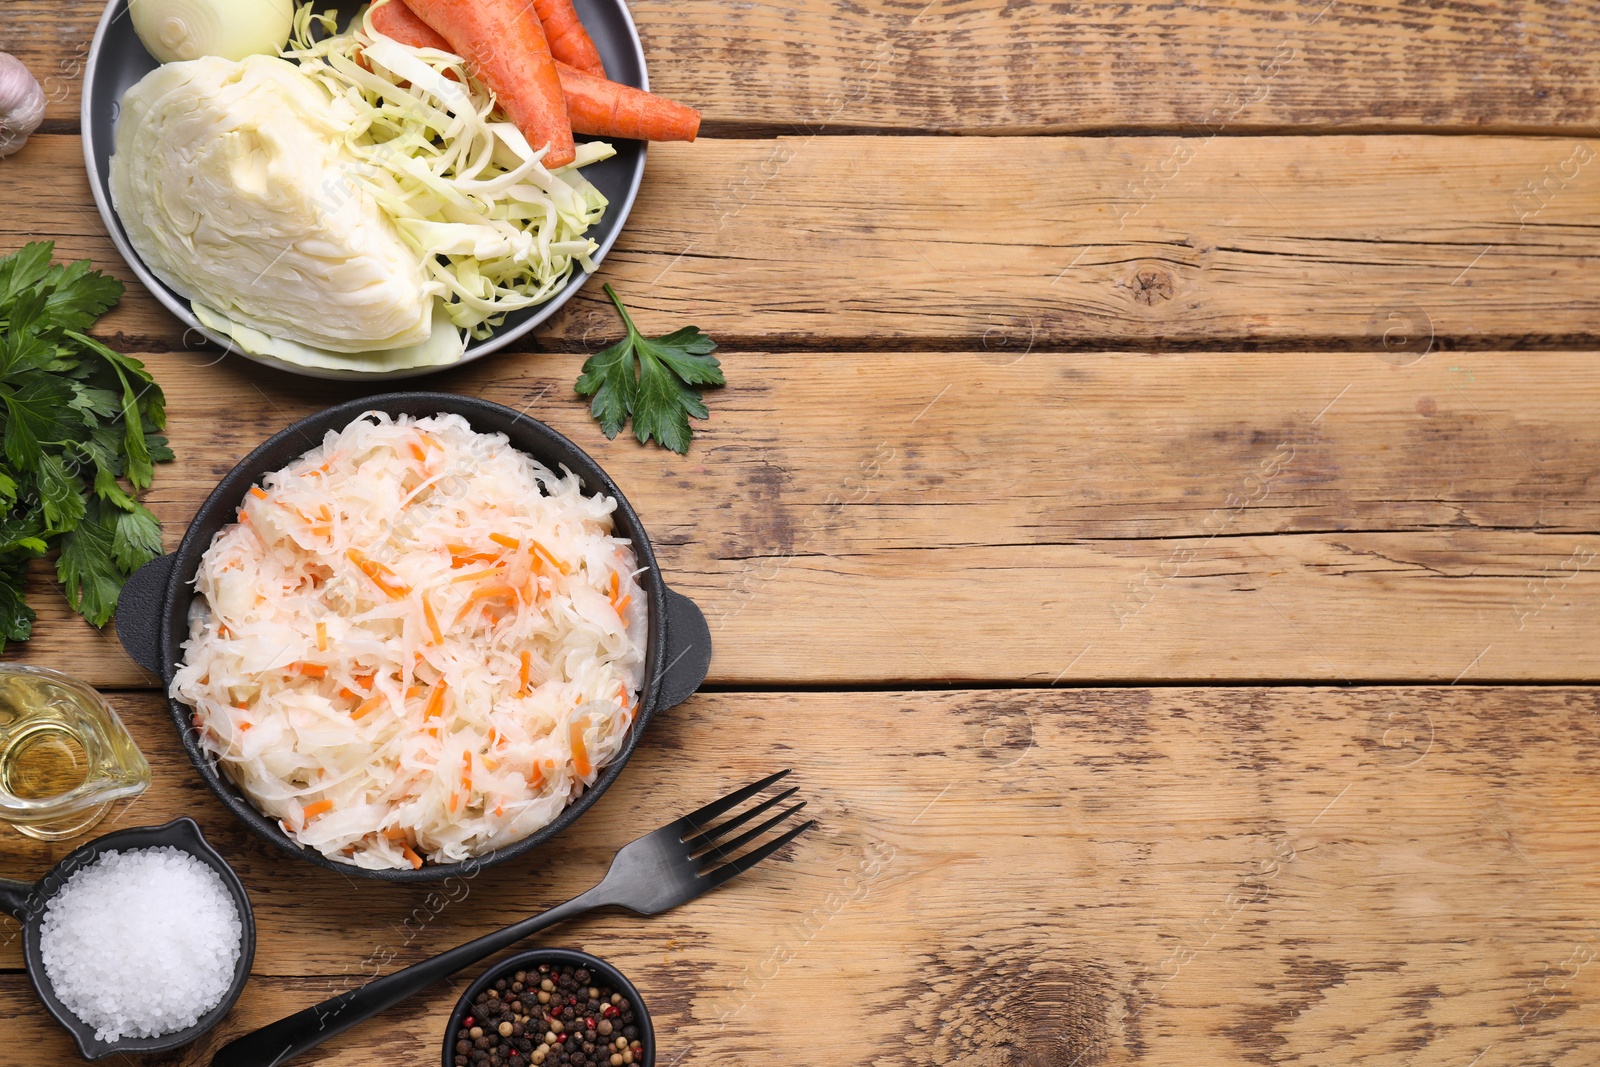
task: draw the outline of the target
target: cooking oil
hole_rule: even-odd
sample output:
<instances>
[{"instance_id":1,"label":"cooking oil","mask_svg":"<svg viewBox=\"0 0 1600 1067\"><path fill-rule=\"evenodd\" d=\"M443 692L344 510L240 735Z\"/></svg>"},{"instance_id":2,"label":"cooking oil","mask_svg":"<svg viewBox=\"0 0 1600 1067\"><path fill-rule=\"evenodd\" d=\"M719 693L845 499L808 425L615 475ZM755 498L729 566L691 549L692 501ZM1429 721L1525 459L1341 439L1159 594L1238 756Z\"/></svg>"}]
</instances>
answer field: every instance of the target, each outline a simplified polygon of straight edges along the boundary
<instances>
[{"instance_id":1,"label":"cooking oil","mask_svg":"<svg viewBox=\"0 0 1600 1067\"><path fill-rule=\"evenodd\" d=\"M141 793L150 783L150 768L115 711L93 688L60 672L36 667L0 666L0 819L25 835L45 840L61 840L83 833L102 819L116 800Z\"/></svg>"}]
</instances>

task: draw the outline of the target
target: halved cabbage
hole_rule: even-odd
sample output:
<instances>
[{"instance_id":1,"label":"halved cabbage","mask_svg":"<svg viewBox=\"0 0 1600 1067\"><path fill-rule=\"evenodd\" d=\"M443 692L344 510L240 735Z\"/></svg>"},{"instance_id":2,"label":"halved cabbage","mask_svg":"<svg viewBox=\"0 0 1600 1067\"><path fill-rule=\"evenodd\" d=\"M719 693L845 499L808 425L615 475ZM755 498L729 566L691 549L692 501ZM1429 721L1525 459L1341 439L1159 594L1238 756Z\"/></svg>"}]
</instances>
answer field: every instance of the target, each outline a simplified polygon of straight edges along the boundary
<instances>
[{"instance_id":1,"label":"halved cabbage","mask_svg":"<svg viewBox=\"0 0 1600 1067\"><path fill-rule=\"evenodd\" d=\"M279 57L252 56L238 62L212 57L161 66L125 93L110 172L111 196L131 242L150 269L183 296L255 331L314 349L345 353L411 348L431 339L435 298L445 287L428 276L414 250L403 240L390 219L352 176L360 163L345 145L352 117L295 67Z\"/></svg>"}]
</instances>

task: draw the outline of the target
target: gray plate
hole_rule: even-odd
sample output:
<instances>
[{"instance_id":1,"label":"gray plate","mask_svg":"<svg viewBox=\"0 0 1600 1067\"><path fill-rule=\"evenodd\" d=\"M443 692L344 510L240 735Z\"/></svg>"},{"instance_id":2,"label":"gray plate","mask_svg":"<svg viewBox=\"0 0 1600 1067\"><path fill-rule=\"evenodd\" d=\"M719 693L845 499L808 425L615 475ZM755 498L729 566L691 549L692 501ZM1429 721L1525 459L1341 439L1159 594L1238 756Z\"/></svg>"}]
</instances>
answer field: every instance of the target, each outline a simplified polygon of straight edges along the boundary
<instances>
[{"instance_id":1,"label":"gray plate","mask_svg":"<svg viewBox=\"0 0 1600 1067\"><path fill-rule=\"evenodd\" d=\"M101 20L87 57L82 90L82 137L89 182L100 213L117 248L143 285L186 326L222 349L270 366L309 377L349 380L379 380L415 377L449 369L511 345L550 317L578 291L590 275L579 272L547 303L512 314L487 340L469 342L461 361L442 367L426 367L375 373L316 369L240 351L230 339L200 326L187 301L156 278L133 250L110 201L108 177L120 100L126 90L159 65L141 44L127 15L129 0L112 0ZM642 45L624 0L575 0L575 5L613 80L645 89L649 88ZM593 260L600 262L618 238L642 182L647 147L643 142L616 140L616 157L584 168L583 173L611 201L603 220L588 233L600 246ZM359 1L318 2L318 11L336 7L345 19L363 6Z\"/></svg>"}]
</instances>

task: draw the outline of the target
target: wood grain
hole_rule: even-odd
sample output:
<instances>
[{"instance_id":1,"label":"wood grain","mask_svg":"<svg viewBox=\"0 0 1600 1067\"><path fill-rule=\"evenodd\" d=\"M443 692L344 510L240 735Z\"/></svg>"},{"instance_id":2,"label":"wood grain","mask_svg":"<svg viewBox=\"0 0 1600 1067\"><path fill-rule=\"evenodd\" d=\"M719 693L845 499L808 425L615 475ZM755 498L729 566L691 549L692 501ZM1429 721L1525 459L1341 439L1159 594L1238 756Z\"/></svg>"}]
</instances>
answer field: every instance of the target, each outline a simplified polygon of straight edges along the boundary
<instances>
[{"instance_id":1,"label":"wood grain","mask_svg":"<svg viewBox=\"0 0 1600 1067\"><path fill-rule=\"evenodd\" d=\"M851 137L706 142L654 148L644 190L603 272L634 307L698 324L724 342L766 347L1209 347L1255 345L1375 350L1403 356L1430 342L1455 347L1589 346L1600 318L1600 297L1588 282L1600 241L1600 142L1431 137L972 139ZM57 239L61 257L88 257L129 278L91 205L76 137L39 137L0 168L30 210L0 219L0 250L40 237ZM135 292L99 328L142 348L201 348L149 295ZM584 348L614 330L615 312L593 284L537 335L543 345Z\"/></svg>"},{"instance_id":2,"label":"wood grain","mask_svg":"<svg viewBox=\"0 0 1600 1067\"><path fill-rule=\"evenodd\" d=\"M1005 5L979 0L874 0L844 5L815 0L780 5L711 0L642 0L629 5L644 42L654 89L704 109L710 129L884 128L973 133L1204 128L1250 131L1298 126L1334 129L1565 130L1590 135L1600 88L1590 57L1600 43L1600 18L1593 2L1531 6L1495 0L1470 3L1388 0L1357 5L1319 0L1254 0L1246 4L1128 4L1109 1ZM23 57L48 89L53 121L76 121L82 61L104 5L96 0L7 0L0 48Z\"/></svg>"},{"instance_id":3,"label":"wood grain","mask_svg":"<svg viewBox=\"0 0 1600 1067\"><path fill-rule=\"evenodd\" d=\"M572 388L578 355L500 357L436 380L440 388L491 399L545 420L598 457L641 513L668 581L700 603L714 629L713 684L1306 680L1584 679L1598 669L1590 634L1599 596L1600 383L1586 354L1435 353L1404 367L1361 354L1010 354L990 353L845 354L822 366L814 354L723 353L730 378L688 458L603 438ZM358 393L267 373L236 359L209 367L169 353L148 358L167 391L176 463L159 469L150 500L174 546L188 519L234 462L289 422ZM43 612L35 640L7 655L71 670L106 686L144 680L113 640L72 617L42 570L30 598Z\"/></svg>"},{"instance_id":4,"label":"wood grain","mask_svg":"<svg viewBox=\"0 0 1600 1067\"><path fill-rule=\"evenodd\" d=\"M650 921L608 914L552 932L544 943L580 945L618 962L642 988L659 1019L665 1063L815 1062L848 1064L1291 1063L1465 1064L1489 1045L1488 1063L1584 1063L1600 1038L1597 968L1600 799L1585 784L1600 753L1600 701L1592 689L1114 690L839 694L731 694L700 697L659 719L617 788L560 841L533 861L482 873L432 913L426 889L374 886L289 863L255 843L197 786L150 695L119 698L156 767L157 786L118 822L154 823L181 812L194 815L238 866L259 916L258 977L216 1041L329 994L381 948L407 963L565 897L599 875L611 850L676 813L777 766L790 766L821 827L786 855L707 898ZM446 989L342 1040L320 1062L429 1064L451 993ZM8 1036L28 1040L42 1062L68 1058L61 1033L42 1021L16 973L0 979ZM38 874L63 850L3 836L8 871Z\"/></svg>"}]
</instances>

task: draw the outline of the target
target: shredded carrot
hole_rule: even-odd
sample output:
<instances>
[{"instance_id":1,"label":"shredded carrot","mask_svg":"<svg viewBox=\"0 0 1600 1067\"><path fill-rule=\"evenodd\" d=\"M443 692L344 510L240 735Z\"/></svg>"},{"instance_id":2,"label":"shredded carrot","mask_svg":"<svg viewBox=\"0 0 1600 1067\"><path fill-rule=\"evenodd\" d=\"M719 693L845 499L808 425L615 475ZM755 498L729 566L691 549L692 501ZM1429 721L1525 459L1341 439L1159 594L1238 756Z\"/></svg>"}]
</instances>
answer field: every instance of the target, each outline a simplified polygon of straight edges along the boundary
<instances>
[{"instance_id":1,"label":"shredded carrot","mask_svg":"<svg viewBox=\"0 0 1600 1067\"><path fill-rule=\"evenodd\" d=\"M623 597L621 601L614 606L619 618L623 618L623 614L631 602L631 594Z\"/></svg>"},{"instance_id":2,"label":"shredded carrot","mask_svg":"<svg viewBox=\"0 0 1600 1067\"><path fill-rule=\"evenodd\" d=\"M375 673L369 673L365 674L353 674L352 679L358 686L365 690L371 690L375 682Z\"/></svg>"},{"instance_id":3,"label":"shredded carrot","mask_svg":"<svg viewBox=\"0 0 1600 1067\"><path fill-rule=\"evenodd\" d=\"M569 725L569 735L575 769L580 776L587 777L591 772L591 767L583 736L583 723L574 719Z\"/></svg>"},{"instance_id":4,"label":"shredded carrot","mask_svg":"<svg viewBox=\"0 0 1600 1067\"><path fill-rule=\"evenodd\" d=\"M414 459L422 463L426 463L426 453L420 443L413 441L408 444L408 450Z\"/></svg>"},{"instance_id":5,"label":"shredded carrot","mask_svg":"<svg viewBox=\"0 0 1600 1067\"><path fill-rule=\"evenodd\" d=\"M287 668L289 672L313 678L321 678L327 676L328 670L326 666L302 661L296 661Z\"/></svg>"},{"instance_id":6,"label":"shredded carrot","mask_svg":"<svg viewBox=\"0 0 1600 1067\"><path fill-rule=\"evenodd\" d=\"M564 575L571 575L571 570L568 565L558 559L544 546L536 541L531 541L534 551L538 552L548 563Z\"/></svg>"},{"instance_id":7,"label":"shredded carrot","mask_svg":"<svg viewBox=\"0 0 1600 1067\"><path fill-rule=\"evenodd\" d=\"M328 646L327 630L325 622L318 622L316 625L317 646L319 651L326 651Z\"/></svg>"},{"instance_id":8,"label":"shredded carrot","mask_svg":"<svg viewBox=\"0 0 1600 1067\"><path fill-rule=\"evenodd\" d=\"M359 720L382 706L386 700L383 696L376 696L365 701L352 711L351 718L355 720Z\"/></svg>"},{"instance_id":9,"label":"shredded carrot","mask_svg":"<svg viewBox=\"0 0 1600 1067\"><path fill-rule=\"evenodd\" d=\"M240 731L243 732L247 731L253 727L251 723L245 721L238 724Z\"/></svg>"},{"instance_id":10,"label":"shredded carrot","mask_svg":"<svg viewBox=\"0 0 1600 1067\"><path fill-rule=\"evenodd\" d=\"M391 569L379 562L371 560L357 549L349 549L346 553L347 557L371 580L393 599L401 599L410 593L410 587L399 581L397 576Z\"/></svg>"},{"instance_id":11,"label":"shredded carrot","mask_svg":"<svg viewBox=\"0 0 1600 1067\"><path fill-rule=\"evenodd\" d=\"M406 699L413 699L421 695L425 687L421 686L412 686L407 689L405 693Z\"/></svg>"},{"instance_id":12,"label":"shredded carrot","mask_svg":"<svg viewBox=\"0 0 1600 1067\"><path fill-rule=\"evenodd\" d=\"M470 601L505 598L512 599L517 598L517 591L513 586L502 584L483 586L470 593Z\"/></svg>"},{"instance_id":13,"label":"shredded carrot","mask_svg":"<svg viewBox=\"0 0 1600 1067\"><path fill-rule=\"evenodd\" d=\"M332 800L325 799L306 806L302 812L302 825L312 819L333 810L334 804Z\"/></svg>"},{"instance_id":14,"label":"shredded carrot","mask_svg":"<svg viewBox=\"0 0 1600 1067\"><path fill-rule=\"evenodd\" d=\"M455 576L450 580L452 584L457 583L476 580L486 577L503 575L506 570L502 567L491 567L482 570L470 572Z\"/></svg>"},{"instance_id":15,"label":"shredded carrot","mask_svg":"<svg viewBox=\"0 0 1600 1067\"><path fill-rule=\"evenodd\" d=\"M504 806L503 801L497 803L494 813L496 817L502 816L504 812Z\"/></svg>"},{"instance_id":16,"label":"shredded carrot","mask_svg":"<svg viewBox=\"0 0 1600 1067\"><path fill-rule=\"evenodd\" d=\"M464 765L462 777L462 789L470 792L472 779L471 772L471 767L472 753L468 750L463 752L463 761Z\"/></svg>"},{"instance_id":17,"label":"shredded carrot","mask_svg":"<svg viewBox=\"0 0 1600 1067\"><path fill-rule=\"evenodd\" d=\"M407 832L402 827L392 827L382 830L383 836L392 841L403 841L407 839Z\"/></svg>"},{"instance_id":18,"label":"shredded carrot","mask_svg":"<svg viewBox=\"0 0 1600 1067\"><path fill-rule=\"evenodd\" d=\"M219 625L218 630L218 635L220 638L227 639L231 637L231 633L226 625Z\"/></svg>"},{"instance_id":19,"label":"shredded carrot","mask_svg":"<svg viewBox=\"0 0 1600 1067\"><path fill-rule=\"evenodd\" d=\"M620 580L619 575L615 570L611 574L609 585L609 599L612 605L616 605L620 591Z\"/></svg>"},{"instance_id":20,"label":"shredded carrot","mask_svg":"<svg viewBox=\"0 0 1600 1067\"><path fill-rule=\"evenodd\" d=\"M447 684L441 679L434 687L424 708L424 719L430 719L442 714L448 688Z\"/></svg>"},{"instance_id":21,"label":"shredded carrot","mask_svg":"<svg viewBox=\"0 0 1600 1067\"><path fill-rule=\"evenodd\" d=\"M520 684L519 696L526 696L530 690L531 653L525 650L520 653Z\"/></svg>"},{"instance_id":22,"label":"shredded carrot","mask_svg":"<svg viewBox=\"0 0 1600 1067\"><path fill-rule=\"evenodd\" d=\"M259 487L255 486L252 486L248 493L258 499L267 500L268 494Z\"/></svg>"},{"instance_id":23,"label":"shredded carrot","mask_svg":"<svg viewBox=\"0 0 1600 1067\"><path fill-rule=\"evenodd\" d=\"M431 635L435 644L443 644L443 635L436 615L429 601L425 595L422 598L423 614Z\"/></svg>"},{"instance_id":24,"label":"shredded carrot","mask_svg":"<svg viewBox=\"0 0 1600 1067\"><path fill-rule=\"evenodd\" d=\"M514 550L520 547L521 542L517 539L497 533L490 533L489 539L499 545Z\"/></svg>"},{"instance_id":25,"label":"shredded carrot","mask_svg":"<svg viewBox=\"0 0 1600 1067\"><path fill-rule=\"evenodd\" d=\"M419 869L423 864L422 859L408 846L402 846L401 852L414 869Z\"/></svg>"}]
</instances>

